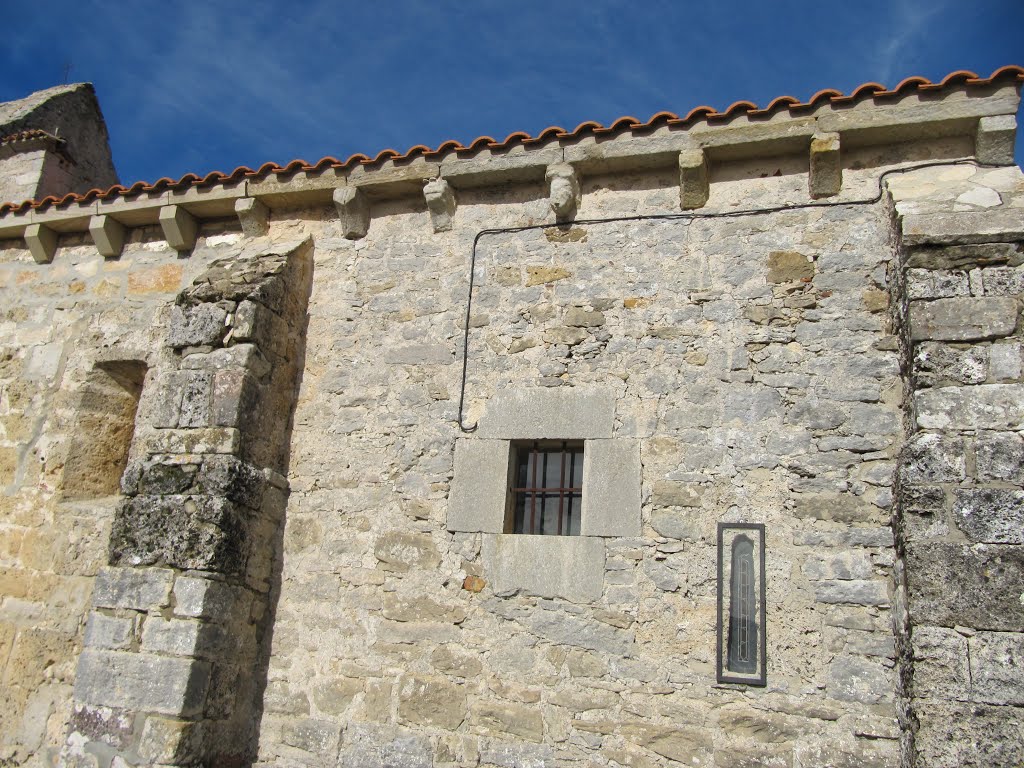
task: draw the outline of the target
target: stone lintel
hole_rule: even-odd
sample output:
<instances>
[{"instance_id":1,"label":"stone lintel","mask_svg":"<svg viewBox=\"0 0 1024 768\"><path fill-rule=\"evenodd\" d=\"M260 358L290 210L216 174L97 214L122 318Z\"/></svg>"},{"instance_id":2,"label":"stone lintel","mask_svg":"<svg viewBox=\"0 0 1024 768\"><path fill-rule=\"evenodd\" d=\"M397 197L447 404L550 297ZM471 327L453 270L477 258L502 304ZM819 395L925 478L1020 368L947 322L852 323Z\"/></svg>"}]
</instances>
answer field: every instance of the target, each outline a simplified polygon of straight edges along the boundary
<instances>
[{"instance_id":1,"label":"stone lintel","mask_svg":"<svg viewBox=\"0 0 1024 768\"><path fill-rule=\"evenodd\" d=\"M269 229L269 210L266 205L256 198L249 197L237 199L234 204L234 210L239 220L244 235L251 237L257 237L266 235Z\"/></svg>"},{"instance_id":2,"label":"stone lintel","mask_svg":"<svg viewBox=\"0 0 1024 768\"><path fill-rule=\"evenodd\" d=\"M370 214L369 202L364 192L358 188L345 186L334 190L332 197L340 219L343 236L348 239L360 239L366 236L369 228Z\"/></svg>"},{"instance_id":3,"label":"stone lintel","mask_svg":"<svg viewBox=\"0 0 1024 768\"><path fill-rule=\"evenodd\" d=\"M979 119L976 137L975 154L979 162L996 165L1013 165L1017 123L1015 115L1010 114L983 117Z\"/></svg>"},{"instance_id":4,"label":"stone lintel","mask_svg":"<svg viewBox=\"0 0 1024 768\"><path fill-rule=\"evenodd\" d=\"M518 147L505 152L495 153L484 151L473 157L447 156L440 164L440 174L456 189L487 186L497 184L539 182L544 181L547 166L564 161L561 147L552 146L538 149Z\"/></svg>"},{"instance_id":5,"label":"stone lintel","mask_svg":"<svg viewBox=\"0 0 1024 768\"><path fill-rule=\"evenodd\" d=\"M431 219L434 232L451 231L452 223L456 208L456 201L452 188L444 178L437 178L426 183L423 188L424 197Z\"/></svg>"},{"instance_id":6,"label":"stone lintel","mask_svg":"<svg viewBox=\"0 0 1024 768\"><path fill-rule=\"evenodd\" d=\"M905 246L932 245L946 245L1009 242L1024 239L1024 209L1003 207L975 212L949 212L926 214L910 214L903 216L901 222L903 242Z\"/></svg>"},{"instance_id":7,"label":"stone lintel","mask_svg":"<svg viewBox=\"0 0 1024 768\"><path fill-rule=\"evenodd\" d=\"M551 536L504 534L484 534L482 546L482 557L485 576L495 593L506 593L520 590L528 594L551 598L560 598L578 603L587 603L600 599L603 589L605 558L605 545L601 538L582 536Z\"/></svg>"},{"instance_id":8,"label":"stone lintel","mask_svg":"<svg viewBox=\"0 0 1024 768\"><path fill-rule=\"evenodd\" d=\"M810 143L809 182L809 195L815 199L837 195L841 191L842 181L842 170L840 154L840 137L837 132L815 133Z\"/></svg>"},{"instance_id":9,"label":"stone lintel","mask_svg":"<svg viewBox=\"0 0 1024 768\"><path fill-rule=\"evenodd\" d=\"M685 210L696 209L702 207L707 203L709 196L709 171L707 158L703 149L690 149L682 151L678 154L680 209Z\"/></svg>"},{"instance_id":10,"label":"stone lintel","mask_svg":"<svg viewBox=\"0 0 1024 768\"><path fill-rule=\"evenodd\" d=\"M581 201L581 190L579 177L574 167L567 163L555 163L546 168L545 177L549 190L549 200L550 206L558 221L570 220L575 214Z\"/></svg>"},{"instance_id":11,"label":"stone lintel","mask_svg":"<svg viewBox=\"0 0 1024 768\"><path fill-rule=\"evenodd\" d=\"M57 246L58 236L56 231L43 224L30 224L25 228L24 237L28 248L36 262L40 264L47 264L52 262Z\"/></svg>"},{"instance_id":12,"label":"stone lintel","mask_svg":"<svg viewBox=\"0 0 1024 768\"><path fill-rule=\"evenodd\" d=\"M127 236L127 230L125 226L109 215L95 215L90 219L89 230L99 253L106 258L115 258L121 255Z\"/></svg>"},{"instance_id":13,"label":"stone lintel","mask_svg":"<svg viewBox=\"0 0 1024 768\"><path fill-rule=\"evenodd\" d=\"M584 446L583 491L581 517L581 535L586 536L621 537L639 536L641 532L641 479L640 444L638 440L621 438L612 439L586 440Z\"/></svg>"},{"instance_id":14,"label":"stone lintel","mask_svg":"<svg viewBox=\"0 0 1024 768\"><path fill-rule=\"evenodd\" d=\"M449 531L500 533L504 530L510 453L510 444L507 440L469 439L457 440L455 449L454 472L448 506L447 527Z\"/></svg>"},{"instance_id":15,"label":"stone lintel","mask_svg":"<svg viewBox=\"0 0 1024 768\"><path fill-rule=\"evenodd\" d=\"M181 252L191 251L195 246L199 226L196 218L181 206L177 205L168 205L160 208L159 220L163 234L169 246L175 250Z\"/></svg>"},{"instance_id":16,"label":"stone lintel","mask_svg":"<svg viewBox=\"0 0 1024 768\"><path fill-rule=\"evenodd\" d=\"M614 426L615 398L611 389L576 387L569 389L537 388L504 389L499 392L489 401L480 419L477 434L480 438L493 438L509 440L554 439L584 439L611 438Z\"/></svg>"}]
</instances>

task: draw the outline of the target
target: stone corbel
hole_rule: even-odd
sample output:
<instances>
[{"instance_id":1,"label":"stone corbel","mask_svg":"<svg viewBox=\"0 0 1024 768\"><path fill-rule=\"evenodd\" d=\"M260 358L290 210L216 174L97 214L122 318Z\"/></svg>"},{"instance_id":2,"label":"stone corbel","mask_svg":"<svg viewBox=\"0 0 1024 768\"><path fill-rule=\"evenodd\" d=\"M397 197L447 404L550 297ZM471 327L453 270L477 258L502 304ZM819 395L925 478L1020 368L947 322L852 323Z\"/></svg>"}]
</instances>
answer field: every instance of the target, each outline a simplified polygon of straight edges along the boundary
<instances>
[{"instance_id":1,"label":"stone corbel","mask_svg":"<svg viewBox=\"0 0 1024 768\"><path fill-rule=\"evenodd\" d=\"M550 205L558 221L570 220L576 212L581 201L581 190L579 177L574 167L567 163L557 163L547 167L546 178L549 188L549 199Z\"/></svg>"},{"instance_id":2,"label":"stone corbel","mask_svg":"<svg viewBox=\"0 0 1024 768\"><path fill-rule=\"evenodd\" d=\"M370 211L369 202L364 192L358 188L346 186L335 189L333 193L333 200L340 219L343 236L348 239L360 239L366 236L369 227Z\"/></svg>"},{"instance_id":3,"label":"stone corbel","mask_svg":"<svg viewBox=\"0 0 1024 768\"><path fill-rule=\"evenodd\" d=\"M100 255L106 258L116 258L121 255L127 236L127 230L125 226L109 215L95 215L90 218L89 225L89 231Z\"/></svg>"},{"instance_id":4,"label":"stone corbel","mask_svg":"<svg viewBox=\"0 0 1024 768\"><path fill-rule=\"evenodd\" d=\"M1014 115L997 115L979 118L976 140L975 154L979 162L987 164L1000 165L1014 165L1014 149L1016 134L1016 119Z\"/></svg>"},{"instance_id":5,"label":"stone corbel","mask_svg":"<svg viewBox=\"0 0 1024 768\"><path fill-rule=\"evenodd\" d=\"M427 182L423 188L424 196L431 219L434 233L452 230L453 217L456 209L456 200L450 185L442 178L436 178Z\"/></svg>"},{"instance_id":6,"label":"stone corbel","mask_svg":"<svg viewBox=\"0 0 1024 768\"><path fill-rule=\"evenodd\" d=\"M256 198L249 197L235 200L234 208L242 229L243 234L249 237L257 237L266 235L269 229L269 210L266 205Z\"/></svg>"},{"instance_id":7,"label":"stone corbel","mask_svg":"<svg viewBox=\"0 0 1024 768\"><path fill-rule=\"evenodd\" d=\"M813 135L810 146L809 181L809 194L813 199L837 195L841 191L842 181L842 169L840 157L840 134L833 132L825 133L819 132Z\"/></svg>"},{"instance_id":8,"label":"stone corbel","mask_svg":"<svg viewBox=\"0 0 1024 768\"><path fill-rule=\"evenodd\" d=\"M47 264L52 262L56 251L58 235L55 231L44 225L38 224L30 224L25 228L24 239L36 263Z\"/></svg>"},{"instance_id":9,"label":"stone corbel","mask_svg":"<svg viewBox=\"0 0 1024 768\"><path fill-rule=\"evenodd\" d=\"M709 170L706 154L703 149L694 149L681 151L678 158L680 197L680 209L687 210L701 208L706 204L709 198Z\"/></svg>"},{"instance_id":10,"label":"stone corbel","mask_svg":"<svg viewBox=\"0 0 1024 768\"><path fill-rule=\"evenodd\" d=\"M160 225L164 236L168 244L175 250L181 252L191 251L195 245L199 228L197 219L180 205L169 205L161 208L159 216Z\"/></svg>"}]
</instances>

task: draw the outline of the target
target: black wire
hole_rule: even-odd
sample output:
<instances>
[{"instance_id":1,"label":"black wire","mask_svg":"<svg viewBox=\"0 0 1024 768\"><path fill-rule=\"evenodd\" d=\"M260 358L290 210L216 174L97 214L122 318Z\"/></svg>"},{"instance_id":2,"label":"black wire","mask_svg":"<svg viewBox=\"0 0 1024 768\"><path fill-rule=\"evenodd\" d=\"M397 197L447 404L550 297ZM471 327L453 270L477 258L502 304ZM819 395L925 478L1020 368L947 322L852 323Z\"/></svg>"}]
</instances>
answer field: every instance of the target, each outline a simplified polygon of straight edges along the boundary
<instances>
[{"instance_id":1,"label":"black wire","mask_svg":"<svg viewBox=\"0 0 1024 768\"><path fill-rule=\"evenodd\" d=\"M878 176L878 192L873 198L848 201L832 201L774 206L766 208L746 209L721 212L700 213L682 212L676 213L636 215L591 219L579 219L565 222L537 224L480 230L475 236L472 244L467 305L465 319L462 370L458 420L459 429L465 433L475 432L477 424L467 426L464 422L464 406L468 369L468 346L470 334L470 319L478 242L483 237L489 235L506 234L571 225L584 226L611 223L658 220L684 220L732 218L756 215L764 215L800 209L870 205L880 202L884 195L883 182L887 176L932 167L947 167L951 165L973 165L980 168L992 168L1005 167L995 164L985 163L972 159L953 160L929 162L887 170Z\"/></svg>"}]
</instances>

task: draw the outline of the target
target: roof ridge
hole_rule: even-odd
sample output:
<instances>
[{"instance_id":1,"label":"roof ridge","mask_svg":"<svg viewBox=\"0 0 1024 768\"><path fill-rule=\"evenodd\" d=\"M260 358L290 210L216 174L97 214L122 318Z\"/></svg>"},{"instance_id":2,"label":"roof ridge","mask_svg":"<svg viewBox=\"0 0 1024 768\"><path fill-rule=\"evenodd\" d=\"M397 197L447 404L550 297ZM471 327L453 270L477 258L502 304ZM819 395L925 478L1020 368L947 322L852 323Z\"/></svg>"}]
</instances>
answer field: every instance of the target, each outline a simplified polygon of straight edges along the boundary
<instances>
[{"instance_id":1,"label":"roof ridge","mask_svg":"<svg viewBox=\"0 0 1024 768\"><path fill-rule=\"evenodd\" d=\"M957 85L984 86L1006 78L1024 82L1024 66L1009 65L998 68L986 79L969 70L955 70L936 83L920 76L906 77L890 90L875 82L862 83L848 95L834 89L819 90L806 103L787 95L777 96L764 109L749 101L736 101L723 111L704 105L693 108L683 117L669 111L659 111L644 123L633 117L620 117L606 127L595 121L585 121L570 132L558 126L549 126L534 137L523 131L513 132L500 142L488 136L477 137L466 146L455 140L444 140L435 150L418 143L403 153L390 148L381 150L373 157L360 153L351 155L343 161L331 156L324 157L312 164L300 159L293 160L283 166L268 161L255 169L240 165L228 174L213 170L204 176L189 172L176 180L163 177L152 183L139 180L127 187L117 184L105 190L92 189L84 193L69 193L60 198L51 195L38 200L0 203L0 214L90 201L171 189L185 189L280 174L369 166L389 160L411 160L418 156L434 158L453 152L457 154L488 149L497 150L510 148L519 142L526 145L541 143L552 139L579 138L587 134L604 135L632 130L650 129L661 123L669 125L688 125L701 120L723 121L741 115L763 117L785 109L792 111L809 110L824 103L848 105L865 100L897 96L914 91L935 92Z\"/></svg>"}]
</instances>

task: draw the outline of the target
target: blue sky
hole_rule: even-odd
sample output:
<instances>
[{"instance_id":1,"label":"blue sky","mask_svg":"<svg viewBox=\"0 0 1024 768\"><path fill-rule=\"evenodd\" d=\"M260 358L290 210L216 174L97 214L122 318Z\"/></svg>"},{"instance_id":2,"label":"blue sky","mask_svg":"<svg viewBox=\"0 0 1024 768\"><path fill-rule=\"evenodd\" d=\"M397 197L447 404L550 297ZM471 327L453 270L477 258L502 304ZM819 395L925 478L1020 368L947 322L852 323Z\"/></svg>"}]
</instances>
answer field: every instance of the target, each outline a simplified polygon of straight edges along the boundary
<instances>
[{"instance_id":1,"label":"blue sky","mask_svg":"<svg viewBox=\"0 0 1024 768\"><path fill-rule=\"evenodd\" d=\"M354 2L342 0L161 0L53 0L47 3L13 3L5 11L5 44L0 50L0 102L63 82L69 64L71 81L93 81L109 127L114 158L123 183L273 162L367 153L490 135L500 140L517 129L535 133L552 124L570 129L587 119L607 123L624 114L644 119L663 109L683 114L701 103L721 109L742 98L763 105L783 93L804 99L827 86L848 92L867 80L890 86L913 74L935 79L961 68L986 76L1005 64L1024 64L1024 2L1020 0L920 0L704 2L657 0L562 2L525 0Z\"/></svg>"}]
</instances>

